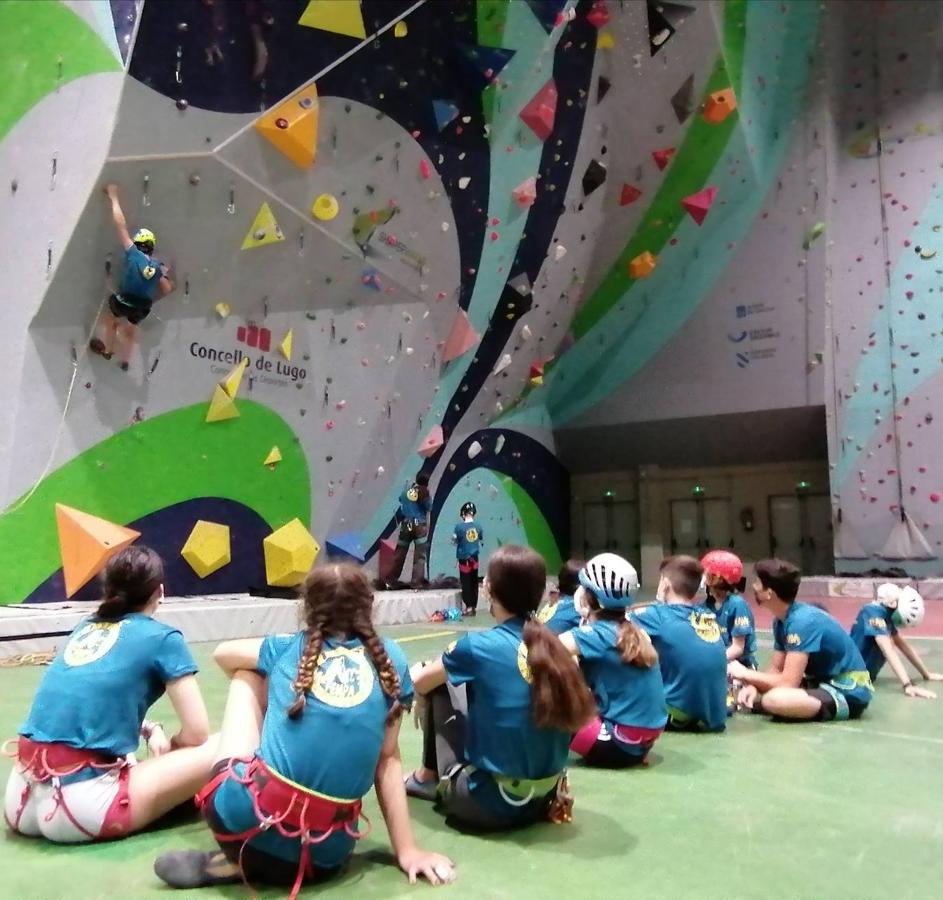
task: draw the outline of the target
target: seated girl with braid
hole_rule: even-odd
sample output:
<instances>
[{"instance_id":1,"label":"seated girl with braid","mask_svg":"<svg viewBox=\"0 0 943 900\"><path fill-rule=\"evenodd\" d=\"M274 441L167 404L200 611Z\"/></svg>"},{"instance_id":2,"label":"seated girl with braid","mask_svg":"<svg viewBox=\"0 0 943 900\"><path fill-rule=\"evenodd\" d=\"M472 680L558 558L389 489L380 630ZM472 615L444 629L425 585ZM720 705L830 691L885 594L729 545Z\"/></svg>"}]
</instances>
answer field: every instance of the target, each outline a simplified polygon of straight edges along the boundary
<instances>
[{"instance_id":1,"label":"seated girl with braid","mask_svg":"<svg viewBox=\"0 0 943 900\"><path fill-rule=\"evenodd\" d=\"M454 879L453 863L446 857L419 849L414 841L405 794L398 740L402 711L412 703L413 689L405 656L395 642L380 640L371 621L372 591L363 571L349 563L313 568L302 586L305 628L293 635L224 642L217 648L214 658L231 680L213 778L197 798L221 851L175 851L162 855L155 863L156 874L171 887L188 889L254 880L291 885L294 899L304 881L321 881L339 872L371 825L362 814L362 799L373 783L398 864L412 884L420 874L436 885Z\"/></svg>"}]
</instances>

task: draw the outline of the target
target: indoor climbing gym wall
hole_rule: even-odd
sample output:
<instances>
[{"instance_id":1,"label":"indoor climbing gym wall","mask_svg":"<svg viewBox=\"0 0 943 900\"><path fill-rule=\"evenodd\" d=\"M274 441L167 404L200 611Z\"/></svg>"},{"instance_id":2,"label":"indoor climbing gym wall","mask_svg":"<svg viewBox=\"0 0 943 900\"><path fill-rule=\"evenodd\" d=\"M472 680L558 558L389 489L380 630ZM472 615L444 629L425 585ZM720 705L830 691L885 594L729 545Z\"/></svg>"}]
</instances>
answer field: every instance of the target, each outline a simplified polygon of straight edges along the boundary
<instances>
[{"instance_id":1,"label":"indoor climbing gym wall","mask_svg":"<svg viewBox=\"0 0 943 900\"><path fill-rule=\"evenodd\" d=\"M178 595L290 588L316 557L350 557L374 564L394 532L398 496L418 471L429 474L434 498L430 577L454 573L451 531L463 501L474 500L485 528L485 556L502 543L527 542L554 568L569 551L569 474L556 455L555 431L652 419L826 405L841 562L866 567L888 553L935 556L941 533L933 441L933 296L939 285L936 162L941 121L930 105L940 80L939 32L925 27L931 3L687 2L632 0L173 0L6 0L0 6L0 64L9 85L0 108L0 220L4 265L5 402L0 409L0 603L89 597L100 554L139 536L167 559L169 590ZM143 323L128 369L88 350L97 320L125 265L102 187L114 182L131 231L147 227L176 287Z\"/></svg>"}]
</instances>

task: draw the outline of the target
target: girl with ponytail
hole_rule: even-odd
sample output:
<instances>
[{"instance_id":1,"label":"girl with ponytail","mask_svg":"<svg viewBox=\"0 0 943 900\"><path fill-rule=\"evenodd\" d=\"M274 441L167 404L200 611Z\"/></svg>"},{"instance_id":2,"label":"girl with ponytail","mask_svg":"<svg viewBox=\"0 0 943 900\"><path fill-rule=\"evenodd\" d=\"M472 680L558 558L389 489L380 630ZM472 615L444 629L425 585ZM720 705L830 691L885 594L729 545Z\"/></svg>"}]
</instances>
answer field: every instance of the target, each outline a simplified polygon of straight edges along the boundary
<instances>
[{"instance_id":1,"label":"girl with ponytail","mask_svg":"<svg viewBox=\"0 0 943 900\"><path fill-rule=\"evenodd\" d=\"M578 732L571 743L571 750L583 756L589 765L611 768L625 768L646 763L648 753L668 722L664 689L656 651L647 633L626 617L626 610L633 602L639 587L637 572L628 561L612 553L603 553L588 561L578 573L578 586L574 600L584 624L561 635L560 639L565 648L580 660L581 668L595 696L599 715Z\"/></svg>"},{"instance_id":2,"label":"girl with ponytail","mask_svg":"<svg viewBox=\"0 0 943 900\"><path fill-rule=\"evenodd\" d=\"M7 785L4 808L8 825L20 833L65 843L119 838L139 830L191 798L209 775L213 757L206 710L195 675L198 669L180 632L153 619L163 595L163 566L159 556L146 546L132 545L114 555L103 570L101 602L95 615L80 622L44 675L17 743L16 762ZM166 691L180 722L180 730L169 739L160 724L144 720L147 710ZM143 737L151 757L136 764L134 756Z\"/></svg>"},{"instance_id":3,"label":"girl with ponytail","mask_svg":"<svg viewBox=\"0 0 943 900\"><path fill-rule=\"evenodd\" d=\"M484 585L497 626L487 631L467 633L434 662L413 669L416 692L429 697L422 720L424 747L422 766L407 778L407 794L435 801L447 820L480 830L500 830L524 826L545 818L568 822L571 802L566 794L565 766L570 738L594 716L595 704L578 668L554 634L534 618L547 584L544 560L531 549L504 545L491 557Z\"/></svg>"},{"instance_id":4,"label":"girl with ponytail","mask_svg":"<svg viewBox=\"0 0 943 900\"><path fill-rule=\"evenodd\" d=\"M213 778L196 799L221 848L219 852L177 851L162 855L155 864L156 874L170 886L188 889L254 880L291 885L294 899L304 881L324 880L339 871L371 826L361 812L361 800L373 783L399 866L413 883L421 874L435 885L454 880L453 863L444 856L420 850L414 842L404 787L398 740L402 710L412 702L413 689L405 656L395 642L380 639L371 620L373 594L363 570L347 563L313 568L301 587L304 627L297 634L224 642L213 656L231 681Z\"/></svg>"}]
</instances>

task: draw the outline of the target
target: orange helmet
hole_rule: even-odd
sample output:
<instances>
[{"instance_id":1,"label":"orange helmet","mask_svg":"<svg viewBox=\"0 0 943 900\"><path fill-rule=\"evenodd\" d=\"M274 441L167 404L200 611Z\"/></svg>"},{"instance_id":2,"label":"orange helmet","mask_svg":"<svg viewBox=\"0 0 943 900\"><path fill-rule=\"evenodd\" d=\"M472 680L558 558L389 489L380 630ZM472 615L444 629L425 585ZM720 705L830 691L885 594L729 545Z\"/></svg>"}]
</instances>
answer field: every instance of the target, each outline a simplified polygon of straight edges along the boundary
<instances>
[{"instance_id":1,"label":"orange helmet","mask_svg":"<svg viewBox=\"0 0 943 900\"><path fill-rule=\"evenodd\" d=\"M737 555L727 550L712 550L705 555L701 561L701 565L706 575L715 575L720 577L730 586L737 586L743 577L743 563Z\"/></svg>"}]
</instances>

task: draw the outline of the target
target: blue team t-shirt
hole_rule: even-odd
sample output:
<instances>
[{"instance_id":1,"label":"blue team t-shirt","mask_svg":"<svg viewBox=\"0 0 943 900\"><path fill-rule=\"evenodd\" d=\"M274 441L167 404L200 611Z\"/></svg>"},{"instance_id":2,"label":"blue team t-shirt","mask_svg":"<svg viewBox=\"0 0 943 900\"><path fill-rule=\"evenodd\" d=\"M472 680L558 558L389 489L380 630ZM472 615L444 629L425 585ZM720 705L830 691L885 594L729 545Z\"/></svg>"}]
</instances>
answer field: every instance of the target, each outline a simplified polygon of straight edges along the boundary
<instances>
[{"instance_id":1,"label":"blue team t-shirt","mask_svg":"<svg viewBox=\"0 0 943 900\"><path fill-rule=\"evenodd\" d=\"M773 625L774 647L776 651L808 653L806 673L809 680L816 683L828 683L866 706L873 693L869 674L862 656L850 637L833 617L817 607L800 602L792 602L784 620L775 619Z\"/></svg>"},{"instance_id":2,"label":"blue team t-shirt","mask_svg":"<svg viewBox=\"0 0 943 900\"><path fill-rule=\"evenodd\" d=\"M453 532L455 539L457 560L462 561L479 555L484 534L483 530L477 521L473 520L468 522L464 521L456 525Z\"/></svg>"},{"instance_id":3,"label":"blue team t-shirt","mask_svg":"<svg viewBox=\"0 0 943 900\"><path fill-rule=\"evenodd\" d=\"M724 645L714 613L702 606L679 603L651 605L630 615L648 633L659 655L659 665L664 684L666 704L698 722L709 731L722 731L726 728L727 664Z\"/></svg>"},{"instance_id":4,"label":"blue team t-shirt","mask_svg":"<svg viewBox=\"0 0 943 900\"><path fill-rule=\"evenodd\" d=\"M754 617L751 609L744 597L739 594L729 594L718 608L713 597L708 597L705 606L715 613L723 642L726 648L730 646L734 637L744 636L744 649L739 659L742 664L755 668L757 664L756 655L757 646Z\"/></svg>"},{"instance_id":5,"label":"blue team t-shirt","mask_svg":"<svg viewBox=\"0 0 943 900\"><path fill-rule=\"evenodd\" d=\"M567 595L561 595L556 603L544 606L536 615L539 621L556 634L561 634L578 627L581 622L581 616L576 609L573 596Z\"/></svg>"},{"instance_id":6,"label":"blue team t-shirt","mask_svg":"<svg viewBox=\"0 0 943 900\"><path fill-rule=\"evenodd\" d=\"M161 262L149 256L133 244L125 250L125 264L120 285L119 293L144 299L151 302L157 297L161 276Z\"/></svg>"},{"instance_id":7,"label":"blue team t-shirt","mask_svg":"<svg viewBox=\"0 0 943 900\"><path fill-rule=\"evenodd\" d=\"M412 485L400 495L399 502L401 516L407 520L425 520L431 510L431 502L428 494L421 500L422 493L416 485Z\"/></svg>"},{"instance_id":8,"label":"blue team t-shirt","mask_svg":"<svg viewBox=\"0 0 943 900\"><path fill-rule=\"evenodd\" d=\"M301 717L289 720L286 709L294 702L293 684L306 640L305 632L267 637L262 643L257 669L268 681L268 703L257 756L283 777L303 787L340 800L353 801L365 795L372 785L386 730L386 717L394 701L383 693L377 671L359 639L325 641ZM237 832L250 827L255 818L249 794L238 782L228 781L214 794L214 807L227 828ZM342 831L311 847L314 864L326 868L338 867L352 851L355 840ZM280 858L298 860L300 843L270 829L253 839L253 845ZM393 641L385 640L383 645L400 678L400 703L410 706L414 692L405 655Z\"/></svg>"},{"instance_id":9,"label":"blue team t-shirt","mask_svg":"<svg viewBox=\"0 0 943 900\"><path fill-rule=\"evenodd\" d=\"M119 757L135 751L140 741L140 729L148 709L161 697L168 682L197 672L198 668L180 631L140 613L132 613L117 621L101 621L94 617L84 620L77 625L44 675L20 734L37 742L57 743ZM98 773L88 770L90 778Z\"/></svg>"},{"instance_id":10,"label":"blue team t-shirt","mask_svg":"<svg viewBox=\"0 0 943 900\"><path fill-rule=\"evenodd\" d=\"M645 668L625 663L617 646L620 624L605 620L584 625L570 631L579 651L581 669L595 697L600 716L607 725L618 725L654 729L663 728L668 720L663 681L658 664Z\"/></svg>"},{"instance_id":11,"label":"blue team t-shirt","mask_svg":"<svg viewBox=\"0 0 943 900\"><path fill-rule=\"evenodd\" d=\"M874 602L862 607L851 629L850 636L862 657L872 680L876 678L886 661L885 656L875 640L879 636L895 636L898 630L893 621L893 612L880 603Z\"/></svg>"}]
</instances>

